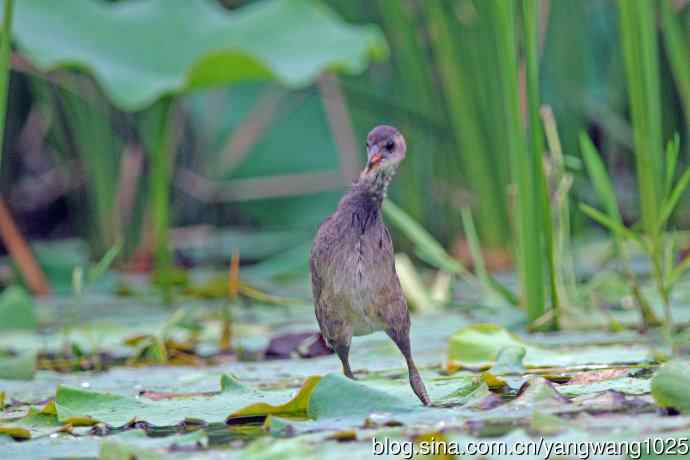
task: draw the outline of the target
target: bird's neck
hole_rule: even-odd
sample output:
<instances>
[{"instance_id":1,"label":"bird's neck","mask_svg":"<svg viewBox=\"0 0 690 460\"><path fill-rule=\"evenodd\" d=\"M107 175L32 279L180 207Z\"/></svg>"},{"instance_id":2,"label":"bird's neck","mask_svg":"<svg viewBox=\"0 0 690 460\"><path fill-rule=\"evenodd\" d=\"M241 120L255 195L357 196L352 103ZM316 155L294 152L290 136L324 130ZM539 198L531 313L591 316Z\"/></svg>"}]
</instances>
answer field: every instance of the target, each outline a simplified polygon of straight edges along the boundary
<instances>
[{"instance_id":1,"label":"bird's neck","mask_svg":"<svg viewBox=\"0 0 690 460\"><path fill-rule=\"evenodd\" d=\"M365 170L360 176L358 180L354 182L352 188L341 201L339 208L346 219L350 219L352 228L364 235L368 228L377 225L381 218L381 209L382 203L386 195L388 185L393 175L382 170L372 171Z\"/></svg>"},{"instance_id":2,"label":"bird's neck","mask_svg":"<svg viewBox=\"0 0 690 460\"><path fill-rule=\"evenodd\" d=\"M380 207L387 194L388 187L395 173L394 169L382 168L375 171L370 171L364 170L357 181L353 185L352 192L366 199L370 199L373 203Z\"/></svg>"}]
</instances>

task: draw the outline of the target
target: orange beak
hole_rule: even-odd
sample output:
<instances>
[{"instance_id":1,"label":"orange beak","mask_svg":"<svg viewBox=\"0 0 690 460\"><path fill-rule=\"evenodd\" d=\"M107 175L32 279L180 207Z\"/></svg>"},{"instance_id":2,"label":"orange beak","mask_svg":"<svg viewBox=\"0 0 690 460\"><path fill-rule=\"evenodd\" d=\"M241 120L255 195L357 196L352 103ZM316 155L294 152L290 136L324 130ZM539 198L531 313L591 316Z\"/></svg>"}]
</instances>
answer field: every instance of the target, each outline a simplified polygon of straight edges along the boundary
<instances>
[{"instance_id":1,"label":"orange beak","mask_svg":"<svg viewBox=\"0 0 690 460\"><path fill-rule=\"evenodd\" d=\"M381 154L377 153L371 157L369 161L368 168L371 169L379 163L381 162L382 158Z\"/></svg>"}]
</instances>

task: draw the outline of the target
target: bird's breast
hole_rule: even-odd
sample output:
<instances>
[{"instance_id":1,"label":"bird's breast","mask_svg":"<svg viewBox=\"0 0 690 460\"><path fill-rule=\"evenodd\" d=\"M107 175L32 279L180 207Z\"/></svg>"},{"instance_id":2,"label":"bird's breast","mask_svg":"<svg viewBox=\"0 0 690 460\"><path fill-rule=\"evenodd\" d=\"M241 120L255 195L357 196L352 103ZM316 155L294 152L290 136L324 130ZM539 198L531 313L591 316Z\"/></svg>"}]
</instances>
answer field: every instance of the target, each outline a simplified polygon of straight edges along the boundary
<instances>
[{"instance_id":1,"label":"bird's breast","mask_svg":"<svg viewBox=\"0 0 690 460\"><path fill-rule=\"evenodd\" d=\"M327 291L342 313L352 325L354 335L363 335L384 328L376 311L376 306L380 304L382 293L387 292L387 283L391 280L393 262L390 255L381 252L378 238L373 238L365 233L342 238L333 248L326 268L327 274L324 278L328 285Z\"/></svg>"}]
</instances>

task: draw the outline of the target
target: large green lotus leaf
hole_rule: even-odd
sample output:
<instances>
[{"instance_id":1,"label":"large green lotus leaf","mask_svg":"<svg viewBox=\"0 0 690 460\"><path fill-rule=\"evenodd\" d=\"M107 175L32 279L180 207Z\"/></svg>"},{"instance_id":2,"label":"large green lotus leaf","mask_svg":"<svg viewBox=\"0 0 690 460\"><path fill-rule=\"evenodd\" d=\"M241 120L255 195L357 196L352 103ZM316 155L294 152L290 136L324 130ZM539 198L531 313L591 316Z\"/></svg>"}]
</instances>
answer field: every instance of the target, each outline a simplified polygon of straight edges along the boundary
<instances>
[{"instance_id":1,"label":"large green lotus leaf","mask_svg":"<svg viewBox=\"0 0 690 460\"><path fill-rule=\"evenodd\" d=\"M40 0L23 0L16 5L14 32L19 49L40 69L49 70L63 66L86 69L94 75L117 106L126 110L142 109L166 94L173 94L192 89L223 85L243 80L276 79L287 86L300 87L308 84L327 68L357 74L365 69L370 57L382 59L388 52L382 33L375 26L355 26L344 23L326 6L307 0L265 0L230 13L211 0L144 0L109 3L98 0L62 0L55 2Z\"/></svg>"},{"instance_id":2,"label":"large green lotus leaf","mask_svg":"<svg viewBox=\"0 0 690 460\"><path fill-rule=\"evenodd\" d=\"M347 418L358 424L363 417L375 412L383 412L399 414L415 412L420 417L432 410L421 405L405 380L384 379L369 381L353 381L339 374L329 374L323 377L314 376L307 379L296 395L292 389L257 390L241 385L223 383L223 391L210 394L178 394L155 400L143 397L138 398L65 386L58 386L56 398L56 408L59 421L63 423L86 419L105 423L114 427L122 426L136 418L157 426L168 426L177 424L187 418L201 419L209 423L213 423L235 418L256 415L273 415L297 420ZM428 379L428 390L433 400L450 391L448 382L437 383Z\"/></svg>"},{"instance_id":3,"label":"large green lotus leaf","mask_svg":"<svg viewBox=\"0 0 690 460\"><path fill-rule=\"evenodd\" d=\"M443 419L448 420L448 413L438 407L424 407L411 389L406 374L399 378L385 377L353 381L340 374L328 374L322 378L311 394L308 406L308 414L311 419L326 422L321 426L330 426L332 420L337 420L346 428L350 422L355 426L360 424L363 418L372 414L392 414L397 422L412 425L416 423L432 423ZM435 405L446 407L453 406L458 411L461 406L479 401L489 394L486 385L480 385L477 379L470 375L436 378L432 372L421 372L430 398Z\"/></svg>"},{"instance_id":4,"label":"large green lotus leaf","mask_svg":"<svg viewBox=\"0 0 690 460\"><path fill-rule=\"evenodd\" d=\"M444 408L423 406L410 388L407 378L372 378L354 381L341 374L328 374L322 377L312 377L306 381L298 395L286 405L275 407L259 404L245 408L233 414L229 418L270 413L289 414L293 411L284 410L296 404L306 409L305 414L308 419L292 423L292 430L296 433L306 433L328 430L351 430L362 425L365 418L376 424L392 422L411 426L447 421L454 417ZM465 375L459 378L443 379L432 378L433 373L422 373L428 392L432 400L446 406L450 404L457 406L481 400L488 395L488 391L472 391L468 389L468 379Z\"/></svg>"},{"instance_id":5,"label":"large green lotus leaf","mask_svg":"<svg viewBox=\"0 0 690 460\"><path fill-rule=\"evenodd\" d=\"M58 434L57 437L49 436L42 437L25 442L17 442L8 437L0 436L0 450L2 459L25 460L45 459L54 458L96 458L102 438L91 436L86 436L77 438L67 434Z\"/></svg>"},{"instance_id":6,"label":"large green lotus leaf","mask_svg":"<svg viewBox=\"0 0 690 460\"><path fill-rule=\"evenodd\" d=\"M308 412L309 416L314 419L329 417L336 417L362 415L366 415L373 412L392 412L411 411L420 406L419 402L409 389L403 387L399 388L405 392L401 395L390 391L385 391L362 382L356 382L342 375L330 374L323 378L315 388L309 401Z\"/></svg>"},{"instance_id":7,"label":"large green lotus leaf","mask_svg":"<svg viewBox=\"0 0 690 460\"><path fill-rule=\"evenodd\" d=\"M221 378L221 391L213 393L199 394L191 393L167 394L162 399L136 398L111 393L91 391L73 387L59 386L56 395L56 408L59 422L67 423L76 419L82 420L85 418L117 427L122 426L136 418L157 426L167 426L174 425L188 418L200 419L210 423L224 422L229 412L235 415L273 415L305 418L309 396L319 377L309 378L295 396L293 389L280 389L264 391L253 389L240 384L229 378Z\"/></svg>"},{"instance_id":8,"label":"large green lotus leaf","mask_svg":"<svg viewBox=\"0 0 690 460\"><path fill-rule=\"evenodd\" d=\"M528 367L534 367L575 366L589 364L636 363L650 362L651 358L647 349L643 347L614 345L579 348L576 353L564 349L560 351L533 346L499 326L492 324L474 324L463 329L452 335L449 340L448 357L450 362L462 366L488 366L495 361L500 350L509 347L523 347L526 352L523 363Z\"/></svg>"},{"instance_id":9,"label":"large green lotus leaf","mask_svg":"<svg viewBox=\"0 0 690 460\"><path fill-rule=\"evenodd\" d=\"M201 430L184 434L174 434L163 437L148 437L143 430L129 430L120 433L112 434L106 437L88 436L73 436L69 434L58 434L51 436L34 437L28 442L15 442L8 438L0 437L0 449L3 458L22 459L28 460L50 458L97 458L105 459L156 458L173 447L185 452L192 450L198 445L204 446L208 443L206 430Z\"/></svg>"},{"instance_id":10,"label":"large green lotus leaf","mask_svg":"<svg viewBox=\"0 0 690 460\"><path fill-rule=\"evenodd\" d=\"M316 376L312 376L306 380L295 397L283 404L276 405L265 402L261 402L253 404L231 414L228 418L243 416L258 415L274 415L298 418L302 419L308 416L310 400L315 387L319 385L322 377Z\"/></svg>"},{"instance_id":11,"label":"large green lotus leaf","mask_svg":"<svg viewBox=\"0 0 690 460\"><path fill-rule=\"evenodd\" d=\"M56 416L45 411L30 407L24 416L16 419L0 419L0 433L18 439L32 439L48 435L59 431L63 425L59 423Z\"/></svg>"},{"instance_id":12,"label":"large green lotus leaf","mask_svg":"<svg viewBox=\"0 0 690 460\"><path fill-rule=\"evenodd\" d=\"M331 458L324 456L317 455L316 446L313 445L300 438L280 439L261 438L250 444L242 453L241 458L244 460L271 460L275 459L296 460L315 460L321 458Z\"/></svg>"},{"instance_id":13,"label":"large green lotus leaf","mask_svg":"<svg viewBox=\"0 0 690 460\"><path fill-rule=\"evenodd\" d=\"M622 393L632 395L640 395L650 393L651 380L647 379L642 379L630 377L622 377L618 378L585 384L576 384L560 385L557 390L565 396L571 397L613 390Z\"/></svg>"},{"instance_id":14,"label":"large green lotus leaf","mask_svg":"<svg viewBox=\"0 0 690 460\"><path fill-rule=\"evenodd\" d=\"M117 435L105 438L101 444L98 458L104 460L114 460L135 458L141 460L163 458L165 453L173 446L178 450L187 448L191 450L198 446L208 447L208 437L204 430L198 430L190 433L161 437L151 437L142 430L130 430Z\"/></svg>"},{"instance_id":15,"label":"large green lotus leaf","mask_svg":"<svg viewBox=\"0 0 690 460\"><path fill-rule=\"evenodd\" d=\"M307 378L297 395L287 403L277 406L264 403L253 404L232 414L228 418L251 415L263 415L270 414L303 418L307 417L314 420L328 418L361 418L375 412L402 413L425 409L411 390L406 380L396 379L378 379L366 381L354 381L340 374L328 374L323 377L315 376ZM432 398L437 398L440 394L448 392L447 382L437 384L429 380L429 392ZM455 379L461 383L465 384L465 379Z\"/></svg>"},{"instance_id":16,"label":"large green lotus leaf","mask_svg":"<svg viewBox=\"0 0 690 460\"><path fill-rule=\"evenodd\" d=\"M321 378L311 394L308 406L308 416L314 420L347 417L361 418L373 413L394 413L399 421L413 421L419 416L429 418L443 412L436 409L423 406L409 385L406 371L400 378L382 377L354 381L341 374L328 374ZM461 375L448 378L434 378L435 373L423 371L422 377L432 402L447 405L451 403L457 406L476 400L480 392L475 393L479 386L477 379L469 375Z\"/></svg>"},{"instance_id":17,"label":"large green lotus leaf","mask_svg":"<svg viewBox=\"0 0 690 460\"><path fill-rule=\"evenodd\" d=\"M683 412L690 412L690 392L687 390L690 385L690 362L678 360L669 362L658 369L651 382L651 393L657 403L663 407L673 408Z\"/></svg>"}]
</instances>

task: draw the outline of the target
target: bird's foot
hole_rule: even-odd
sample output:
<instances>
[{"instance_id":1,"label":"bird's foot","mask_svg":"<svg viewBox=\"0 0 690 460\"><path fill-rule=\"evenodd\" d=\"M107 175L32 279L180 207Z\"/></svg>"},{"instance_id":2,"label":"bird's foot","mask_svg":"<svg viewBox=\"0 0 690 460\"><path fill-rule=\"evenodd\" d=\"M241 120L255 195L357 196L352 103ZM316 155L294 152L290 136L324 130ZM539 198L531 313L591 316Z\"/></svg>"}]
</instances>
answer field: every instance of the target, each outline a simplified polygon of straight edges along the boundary
<instances>
[{"instance_id":1,"label":"bird's foot","mask_svg":"<svg viewBox=\"0 0 690 460\"><path fill-rule=\"evenodd\" d=\"M410 372L410 384L414 392L420 400L425 406L430 406L432 402L428 395L424 384L419 374L416 369L412 372Z\"/></svg>"},{"instance_id":2,"label":"bird's foot","mask_svg":"<svg viewBox=\"0 0 690 460\"><path fill-rule=\"evenodd\" d=\"M350 369L343 369L343 372L345 376L352 380L357 380L357 378L355 377Z\"/></svg>"}]
</instances>

